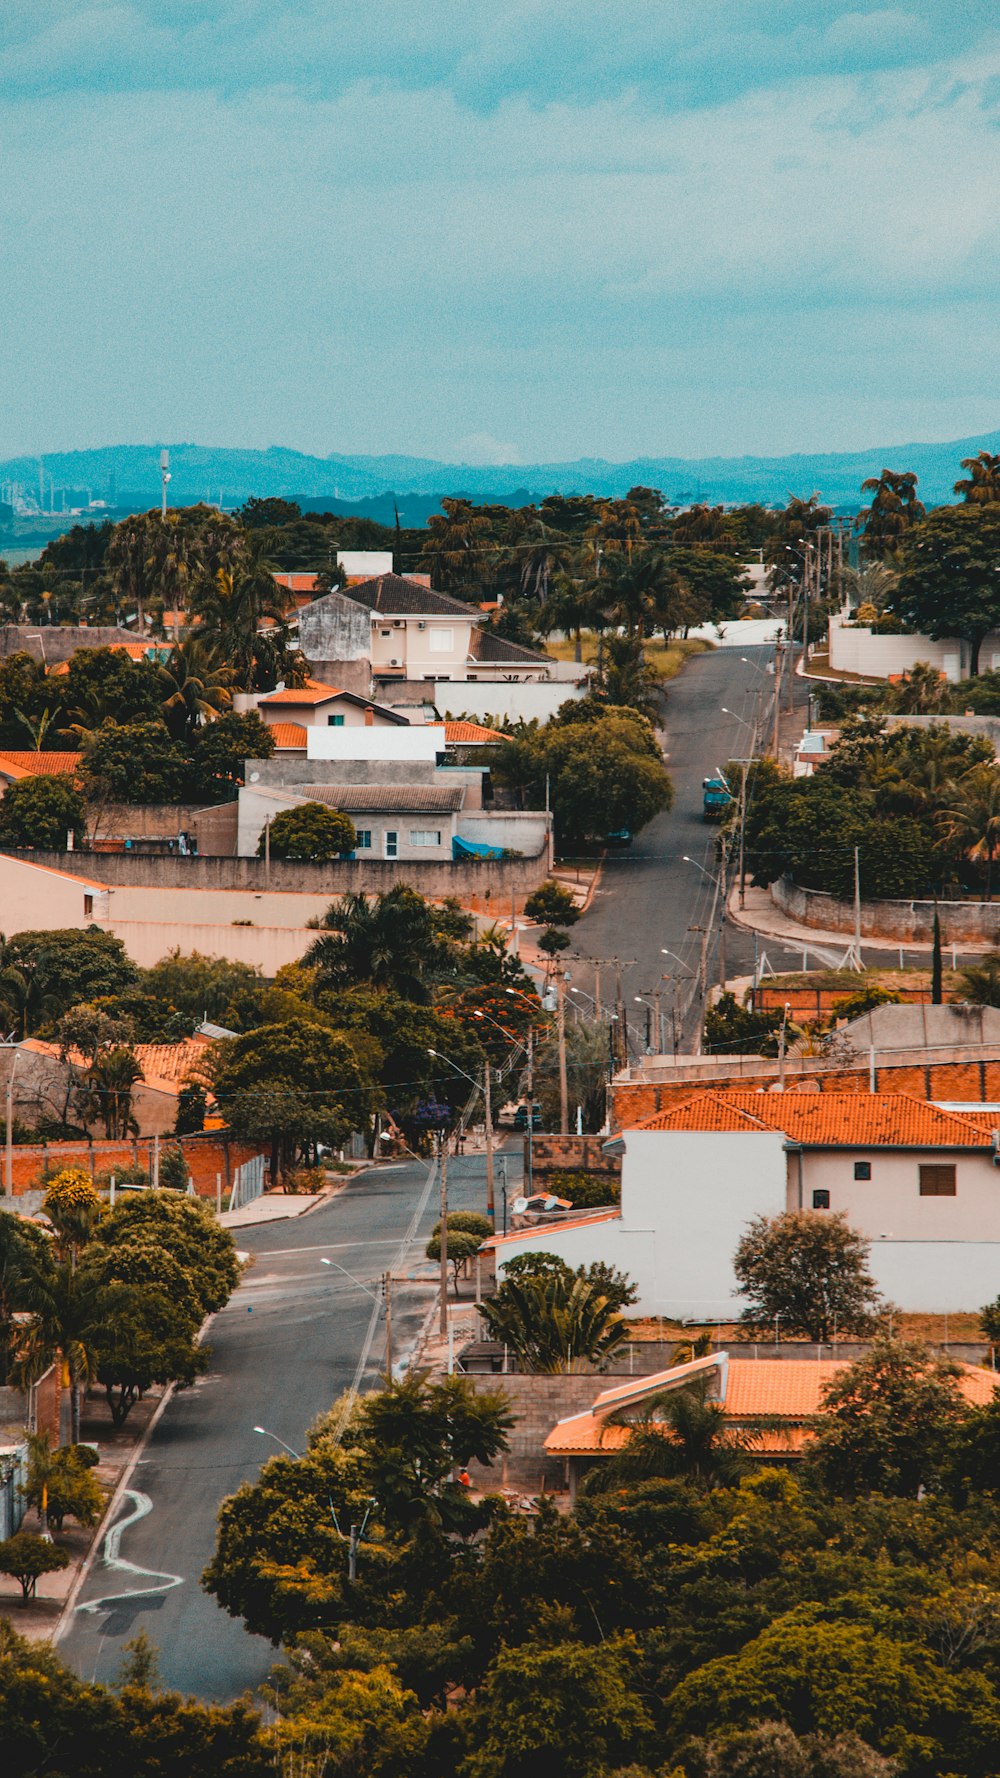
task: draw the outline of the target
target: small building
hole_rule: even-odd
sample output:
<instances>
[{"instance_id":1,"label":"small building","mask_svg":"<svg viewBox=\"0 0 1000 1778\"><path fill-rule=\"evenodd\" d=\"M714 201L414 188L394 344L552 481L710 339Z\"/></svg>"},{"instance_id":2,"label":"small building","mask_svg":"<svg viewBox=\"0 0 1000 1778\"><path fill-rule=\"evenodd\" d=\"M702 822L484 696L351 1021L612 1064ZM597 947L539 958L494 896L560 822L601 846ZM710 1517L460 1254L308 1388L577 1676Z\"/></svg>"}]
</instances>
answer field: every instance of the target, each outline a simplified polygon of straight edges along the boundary
<instances>
[{"instance_id":1,"label":"small building","mask_svg":"<svg viewBox=\"0 0 1000 1778\"><path fill-rule=\"evenodd\" d=\"M558 1420L543 1442L546 1456L563 1458L568 1491L574 1498L580 1480L591 1469L626 1449L638 1424L670 1437L669 1424L650 1416L649 1404L659 1396L696 1385L705 1388L709 1398L722 1405L725 1426L748 1437L752 1451L769 1464L786 1464L802 1457L811 1439L810 1422L823 1411L824 1391L849 1361L733 1358L722 1350L642 1378L623 1378L598 1392L589 1408ZM986 1406L994 1397L1000 1375L968 1364L960 1364L959 1389L970 1407Z\"/></svg>"},{"instance_id":2,"label":"small building","mask_svg":"<svg viewBox=\"0 0 1000 1778\"><path fill-rule=\"evenodd\" d=\"M12 784L30 777L75 775L79 768L81 756L78 751L45 751L7 749L0 751L0 795Z\"/></svg>"},{"instance_id":3,"label":"small building","mask_svg":"<svg viewBox=\"0 0 1000 1778\"><path fill-rule=\"evenodd\" d=\"M407 726L407 717L358 694L310 678L302 688L285 687L263 695L256 702L257 715L269 726L295 724L305 729L327 727L374 727Z\"/></svg>"},{"instance_id":4,"label":"small building","mask_svg":"<svg viewBox=\"0 0 1000 1778\"><path fill-rule=\"evenodd\" d=\"M994 1109L950 1111L902 1093L803 1092L703 1093L622 1132L607 1147L622 1154L621 1210L598 1219L493 1237L498 1276L516 1253L555 1252L573 1267L603 1259L627 1273L639 1288L637 1314L729 1322L743 1307L733 1270L733 1252L751 1219L794 1210L842 1214L870 1242L869 1268L886 1297L908 1311L940 1313L973 1309L996 1296L1000 1265L1000 1117Z\"/></svg>"}]
</instances>

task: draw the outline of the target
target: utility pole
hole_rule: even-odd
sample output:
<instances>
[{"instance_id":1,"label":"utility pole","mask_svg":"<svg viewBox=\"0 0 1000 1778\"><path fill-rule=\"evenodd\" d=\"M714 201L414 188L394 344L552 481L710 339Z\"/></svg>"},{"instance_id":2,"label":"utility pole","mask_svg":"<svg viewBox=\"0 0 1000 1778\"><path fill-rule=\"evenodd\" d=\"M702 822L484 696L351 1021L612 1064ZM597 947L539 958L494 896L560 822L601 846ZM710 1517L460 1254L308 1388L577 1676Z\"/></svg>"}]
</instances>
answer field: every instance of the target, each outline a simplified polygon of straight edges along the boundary
<instances>
[{"instance_id":1,"label":"utility pole","mask_svg":"<svg viewBox=\"0 0 1000 1778\"><path fill-rule=\"evenodd\" d=\"M557 974L557 1008L560 1106L560 1133L564 1136L568 1134L568 1093L565 1033L565 972L560 968Z\"/></svg>"},{"instance_id":2,"label":"utility pole","mask_svg":"<svg viewBox=\"0 0 1000 1778\"><path fill-rule=\"evenodd\" d=\"M447 1304L448 1284L447 1267L448 1263L447 1250L447 1138L443 1131L440 1138L439 1156L440 1174L440 1259L439 1286L440 1310L439 1326L442 1337L446 1337L448 1330L448 1311Z\"/></svg>"},{"instance_id":3,"label":"utility pole","mask_svg":"<svg viewBox=\"0 0 1000 1778\"><path fill-rule=\"evenodd\" d=\"M742 761L741 768L739 830L739 851L738 868L739 890L739 905L742 910L745 906L745 871L744 867L745 829L747 808L746 801L747 778L748 762Z\"/></svg>"},{"instance_id":4,"label":"utility pole","mask_svg":"<svg viewBox=\"0 0 1000 1778\"><path fill-rule=\"evenodd\" d=\"M779 1037L779 1090L784 1092L785 1082L786 1032L789 1009L789 1003L785 1003Z\"/></svg>"},{"instance_id":5,"label":"utility pole","mask_svg":"<svg viewBox=\"0 0 1000 1778\"><path fill-rule=\"evenodd\" d=\"M391 1271L386 1271L383 1275L383 1291L386 1309L386 1381L391 1385L393 1377L392 1322Z\"/></svg>"},{"instance_id":6,"label":"utility pole","mask_svg":"<svg viewBox=\"0 0 1000 1778\"><path fill-rule=\"evenodd\" d=\"M526 1159L527 1163L527 1195L531 1197L533 1190L533 1119L534 1113L533 1044L534 1026L529 1024L527 1035L526 1077L528 1102ZM504 1233L506 1233L506 1166L504 1172L505 1185L504 1196Z\"/></svg>"},{"instance_id":7,"label":"utility pole","mask_svg":"<svg viewBox=\"0 0 1000 1778\"><path fill-rule=\"evenodd\" d=\"M484 1067L484 1103L486 1162L487 1210L488 1217L495 1230L495 1193L494 1170L493 1133L491 1097L491 1064L487 1056Z\"/></svg>"},{"instance_id":8,"label":"utility pole","mask_svg":"<svg viewBox=\"0 0 1000 1778\"><path fill-rule=\"evenodd\" d=\"M19 1052L15 1044L11 1042L6 1046L12 1051L11 1066L6 1088L5 1172L4 1183L4 1191L9 1198L13 1195L13 1108L14 1078Z\"/></svg>"},{"instance_id":9,"label":"utility pole","mask_svg":"<svg viewBox=\"0 0 1000 1778\"><path fill-rule=\"evenodd\" d=\"M779 731L781 678L784 655L784 644L779 637L775 644L775 676L772 745L772 755L777 762L779 751Z\"/></svg>"},{"instance_id":10,"label":"utility pole","mask_svg":"<svg viewBox=\"0 0 1000 1778\"><path fill-rule=\"evenodd\" d=\"M721 835L720 839L721 861L720 870L722 910L721 914L719 952L719 975L718 980L720 989L725 989L727 977L726 936L727 914L728 910L727 897L727 849L725 835Z\"/></svg>"}]
</instances>

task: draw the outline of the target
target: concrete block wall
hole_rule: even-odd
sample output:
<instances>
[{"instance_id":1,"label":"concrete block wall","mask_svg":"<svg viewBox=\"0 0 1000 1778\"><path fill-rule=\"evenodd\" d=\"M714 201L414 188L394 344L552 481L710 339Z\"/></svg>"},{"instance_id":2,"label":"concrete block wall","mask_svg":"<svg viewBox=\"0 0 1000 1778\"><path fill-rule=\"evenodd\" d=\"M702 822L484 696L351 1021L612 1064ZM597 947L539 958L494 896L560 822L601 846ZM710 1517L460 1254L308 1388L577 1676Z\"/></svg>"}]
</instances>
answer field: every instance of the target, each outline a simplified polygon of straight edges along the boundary
<instances>
[{"instance_id":1,"label":"concrete block wall","mask_svg":"<svg viewBox=\"0 0 1000 1778\"><path fill-rule=\"evenodd\" d=\"M993 945L1000 943L1000 906L979 901L935 902L915 899L862 902L859 910L862 936L887 938L901 944L932 941L935 906L939 915L942 944L946 946L968 942ZM783 877L770 885L770 897L778 908L804 926L849 935L855 928L854 905L821 891L806 889Z\"/></svg>"},{"instance_id":2,"label":"concrete block wall","mask_svg":"<svg viewBox=\"0 0 1000 1778\"><path fill-rule=\"evenodd\" d=\"M976 1103L1000 1101L1000 1059L980 1058L946 1061L875 1061L875 1090L880 1093L906 1093L924 1100ZM708 1091L742 1090L775 1087L778 1083L777 1062L766 1061L750 1080L746 1074L721 1069L697 1080L669 1079L613 1083L611 1091L612 1125L616 1129L632 1127L650 1117ZM837 1092L870 1092L871 1077L867 1061L856 1066L802 1074L786 1069L786 1089Z\"/></svg>"},{"instance_id":3,"label":"concrete block wall","mask_svg":"<svg viewBox=\"0 0 1000 1778\"><path fill-rule=\"evenodd\" d=\"M587 1172L618 1180L621 1173L621 1158L604 1154L603 1148L606 1138L600 1135L566 1135L539 1133L532 1137L532 1170L536 1188L545 1184L554 1172Z\"/></svg>"}]
</instances>

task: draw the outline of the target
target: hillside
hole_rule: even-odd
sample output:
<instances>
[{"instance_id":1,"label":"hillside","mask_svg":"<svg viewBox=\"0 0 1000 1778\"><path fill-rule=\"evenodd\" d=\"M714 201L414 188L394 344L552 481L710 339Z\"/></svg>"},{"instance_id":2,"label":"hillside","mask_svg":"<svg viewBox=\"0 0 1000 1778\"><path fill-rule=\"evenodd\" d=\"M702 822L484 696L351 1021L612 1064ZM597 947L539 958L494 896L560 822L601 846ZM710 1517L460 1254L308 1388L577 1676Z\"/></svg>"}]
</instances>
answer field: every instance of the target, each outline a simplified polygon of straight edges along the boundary
<instances>
[{"instance_id":1,"label":"hillside","mask_svg":"<svg viewBox=\"0 0 1000 1778\"><path fill-rule=\"evenodd\" d=\"M790 494L807 495L815 490L831 505L853 509L859 504L861 481L884 468L916 470L925 502L937 504L949 498L962 459L981 450L1000 451L1000 432L948 442L899 444L849 452L775 457L708 458L644 457L618 464L599 459L493 467L453 464L403 455L318 457L277 446L261 451L171 443L171 502L181 505L208 498L232 507L253 494L354 504L386 494L421 496L420 507L444 493L465 493L478 499L521 500L557 491L620 496L636 483L660 488L672 503L758 501L782 505ZM44 469L57 491L67 489L67 504L79 504L87 494L119 507L151 506L159 500L159 444L52 453L44 458ZM0 481L19 483L31 494L39 487L39 459L23 457L0 462Z\"/></svg>"}]
</instances>

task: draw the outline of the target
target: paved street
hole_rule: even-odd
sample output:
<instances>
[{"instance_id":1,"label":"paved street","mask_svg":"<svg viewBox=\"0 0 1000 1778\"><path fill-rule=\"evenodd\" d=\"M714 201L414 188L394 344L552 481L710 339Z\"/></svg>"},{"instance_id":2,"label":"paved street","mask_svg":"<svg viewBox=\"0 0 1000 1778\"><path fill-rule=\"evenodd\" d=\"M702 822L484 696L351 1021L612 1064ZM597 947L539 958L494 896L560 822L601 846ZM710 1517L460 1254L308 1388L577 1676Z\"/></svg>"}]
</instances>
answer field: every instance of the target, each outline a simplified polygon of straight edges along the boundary
<instances>
[{"instance_id":1,"label":"paved street","mask_svg":"<svg viewBox=\"0 0 1000 1778\"><path fill-rule=\"evenodd\" d=\"M620 959L633 1054L645 1047L646 1007L635 1004L635 994L651 997L664 975L662 1005L669 1042L671 1005L676 1005L679 1017L678 1042L693 1035L694 1018L682 1018L699 960L701 933L693 928L706 924L712 911L713 883L703 872L714 873L718 826L703 821L702 779L748 751L758 702L763 721L768 719L774 682L766 668L774 653L770 646L745 650L723 648L692 658L668 687L665 724L675 798L673 808L650 823L626 852L608 854L600 886L590 909L573 933L573 951L589 958ZM754 963L754 935L728 927L727 932L727 974L750 974ZM768 957L775 968L801 966L801 952L768 946ZM594 974L590 965L569 963L575 983L593 993ZM614 1005L614 966L601 969L601 1000ZM709 957L709 981L717 965L719 921L716 917ZM796 683L797 703L806 701L800 682ZM661 946L675 952L682 961L662 955ZM684 853L697 862L685 864Z\"/></svg>"},{"instance_id":2,"label":"paved street","mask_svg":"<svg viewBox=\"0 0 1000 1778\"><path fill-rule=\"evenodd\" d=\"M372 1302L344 1273L320 1263L324 1256L369 1284L391 1265L396 1277L418 1264L439 1208L436 1180L427 1193L428 1166L412 1163L363 1172L327 1205L299 1219L238 1231L238 1243L255 1261L244 1283L211 1326L211 1371L194 1389L175 1395L154 1432L111 1533L89 1575L60 1652L83 1677L114 1678L125 1642L143 1627L159 1647L163 1684L206 1699L230 1699L263 1679L276 1651L218 1608L198 1582L213 1551L217 1505L280 1447L252 1431L258 1423L299 1451L310 1423L352 1382L369 1333ZM413 1283L394 1287L393 1330L396 1361L414 1338L432 1299L432 1286ZM449 1200L452 1208L485 1208L485 1169L482 1155L449 1160ZM384 1319L379 1319L365 1369L368 1381L384 1362ZM507 1161L512 1187L520 1180L519 1160L513 1151ZM410 1241L415 1213L427 1197Z\"/></svg>"}]
</instances>

